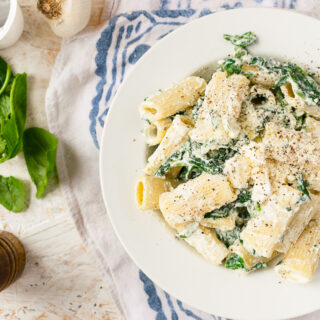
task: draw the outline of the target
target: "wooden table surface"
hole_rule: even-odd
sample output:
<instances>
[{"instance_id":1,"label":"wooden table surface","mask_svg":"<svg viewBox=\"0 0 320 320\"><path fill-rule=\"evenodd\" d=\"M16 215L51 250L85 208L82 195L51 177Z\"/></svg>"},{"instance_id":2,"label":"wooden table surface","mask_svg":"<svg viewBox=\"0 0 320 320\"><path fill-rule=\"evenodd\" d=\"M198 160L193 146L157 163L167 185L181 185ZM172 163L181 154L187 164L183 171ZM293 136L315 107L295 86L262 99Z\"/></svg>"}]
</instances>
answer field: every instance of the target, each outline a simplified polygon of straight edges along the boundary
<instances>
[{"instance_id":1,"label":"wooden table surface","mask_svg":"<svg viewBox=\"0 0 320 320\"><path fill-rule=\"evenodd\" d=\"M51 190L44 199L36 200L35 195L35 188L31 182L22 154L0 166L0 174L16 176L22 180L27 187L29 201L28 208L23 212L18 214L10 213L0 206L0 230L7 230L17 235L25 246L27 257L27 262L25 270L21 278L9 288L0 293L0 319L20 319L24 320L35 319L60 319L98 319L113 320L121 317L95 264L94 257L90 256L84 247L67 209L65 200L56 179L48 186ZM13 46L5 50L0 50L0 55L8 61L15 72L27 72L28 76L29 93L27 126L38 126L47 128L47 122L45 110L45 93L49 82L51 71L60 47L61 39L55 36L37 11L35 0L19 0L25 19L25 27L21 39ZM94 26L100 24L105 0L93 0L93 10L89 25Z\"/></svg>"}]
</instances>

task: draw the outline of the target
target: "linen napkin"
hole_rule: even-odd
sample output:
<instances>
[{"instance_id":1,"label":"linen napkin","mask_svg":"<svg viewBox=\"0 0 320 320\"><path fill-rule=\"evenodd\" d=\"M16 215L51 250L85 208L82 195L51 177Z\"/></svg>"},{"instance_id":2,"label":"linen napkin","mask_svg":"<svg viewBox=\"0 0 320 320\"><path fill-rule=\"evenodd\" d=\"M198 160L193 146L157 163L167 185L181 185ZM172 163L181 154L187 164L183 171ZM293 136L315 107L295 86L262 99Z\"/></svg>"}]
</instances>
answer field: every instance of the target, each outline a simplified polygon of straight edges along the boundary
<instances>
[{"instance_id":1,"label":"linen napkin","mask_svg":"<svg viewBox=\"0 0 320 320\"><path fill-rule=\"evenodd\" d=\"M103 15L107 22L98 28L88 30L76 37L63 42L61 51L56 60L46 98L46 106L50 130L60 138L60 146L57 162L61 185L76 225L88 249L94 253L105 278L121 313L129 320L170 319L174 320L189 319L203 320L210 319L222 319L218 316L206 314L190 307L166 293L154 284L130 259L116 237L107 216L100 191L98 163L100 139L105 117L115 92L127 73L142 55L157 41L178 27L200 17L217 11L245 7L269 6L298 10L315 14L320 11L317 7L318 1L288 0L209 1L205 0L147 0L133 1L107 0ZM320 319L320 312L305 317L302 319Z\"/></svg>"}]
</instances>

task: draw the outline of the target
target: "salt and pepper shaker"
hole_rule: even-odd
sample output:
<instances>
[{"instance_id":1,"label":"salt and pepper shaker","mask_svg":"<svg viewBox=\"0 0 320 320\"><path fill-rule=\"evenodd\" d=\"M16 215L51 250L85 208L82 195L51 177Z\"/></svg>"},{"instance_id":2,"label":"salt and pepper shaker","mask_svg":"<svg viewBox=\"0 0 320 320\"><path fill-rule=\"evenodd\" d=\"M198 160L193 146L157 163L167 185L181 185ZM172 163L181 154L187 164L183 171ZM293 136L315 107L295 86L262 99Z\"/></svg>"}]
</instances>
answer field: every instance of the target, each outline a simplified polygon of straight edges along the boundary
<instances>
[{"instance_id":1,"label":"salt and pepper shaker","mask_svg":"<svg viewBox=\"0 0 320 320\"><path fill-rule=\"evenodd\" d=\"M14 282L22 273L24 269L26 260L24 247L17 237L10 233L5 231L0 231L0 292L6 288Z\"/></svg>"}]
</instances>

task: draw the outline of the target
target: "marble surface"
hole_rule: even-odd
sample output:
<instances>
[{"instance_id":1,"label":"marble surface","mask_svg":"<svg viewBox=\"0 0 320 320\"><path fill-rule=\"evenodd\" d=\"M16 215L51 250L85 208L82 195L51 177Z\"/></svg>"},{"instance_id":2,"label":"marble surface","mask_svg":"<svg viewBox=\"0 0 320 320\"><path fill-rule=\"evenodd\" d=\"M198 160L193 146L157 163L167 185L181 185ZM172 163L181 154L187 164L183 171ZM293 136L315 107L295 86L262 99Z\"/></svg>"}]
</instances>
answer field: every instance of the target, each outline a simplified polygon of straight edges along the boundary
<instances>
[{"instance_id":1,"label":"marble surface","mask_svg":"<svg viewBox=\"0 0 320 320\"><path fill-rule=\"evenodd\" d=\"M27 257L27 262L25 270L21 278L9 288L0 293L0 319L53 319L94 319L117 320L121 317L95 264L94 258L87 253L68 212L64 198L59 186L57 177L53 178L48 188L50 192L41 201L35 198L35 188L29 177L22 154L0 166L0 174L6 175L12 175L22 180L26 187L28 203L26 210L18 214L10 213L0 206L0 230L7 230L18 236L25 246ZM8 61L15 72L24 72L28 73L29 93L27 126L38 126L46 128L47 124L44 101L46 89L48 85L53 64L60 47L61 39L55 36L37 11L35 0L20 0L20 4L23 10L25 21L25 27L21 39L12 47L5 50L0 50L0 55ZM94 26L100 23L105 0L93 0L93 8L92 15L89 25Z\"/></svg>"}]
</instances>

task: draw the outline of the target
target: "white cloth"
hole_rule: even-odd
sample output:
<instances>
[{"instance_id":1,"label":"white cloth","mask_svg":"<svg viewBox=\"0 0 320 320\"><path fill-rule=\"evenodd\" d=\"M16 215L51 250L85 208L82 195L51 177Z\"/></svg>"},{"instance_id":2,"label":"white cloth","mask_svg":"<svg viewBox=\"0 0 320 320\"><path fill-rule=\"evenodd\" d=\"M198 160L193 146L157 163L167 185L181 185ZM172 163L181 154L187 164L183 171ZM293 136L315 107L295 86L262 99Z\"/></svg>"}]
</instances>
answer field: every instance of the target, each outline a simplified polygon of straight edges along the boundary
<instances>
[{"instance_id":1,"label":"white cloth","mask_svg":"<svg viewBox=\"0 0 320 320\"><path fill-rule=\"evenodd\" d=\"M209 315L189 307L167 294L155 285L144 275L130 259L120 244L114 233L107 216L100 191L98 162L99 150L99 140L107 111L113 97L124 76L132 66L152 44L179 26L201 16L217 11L241 7L266 6L289 8L307 12L320 13L319 1L287 0L212 1L200 0L150 0L128 1L107 0L103 16L109 20L98 29L86 31L73 39L64 41L53 71L46 99L47 112L50 130L60 139L60 144L57 161L61 184L76 225L86 245L95 255L120 310L127 320L204 319L220 319L220 317ZM320 312L303 317L303 319L320 319Z\"/></svg>"}]
</instances>

